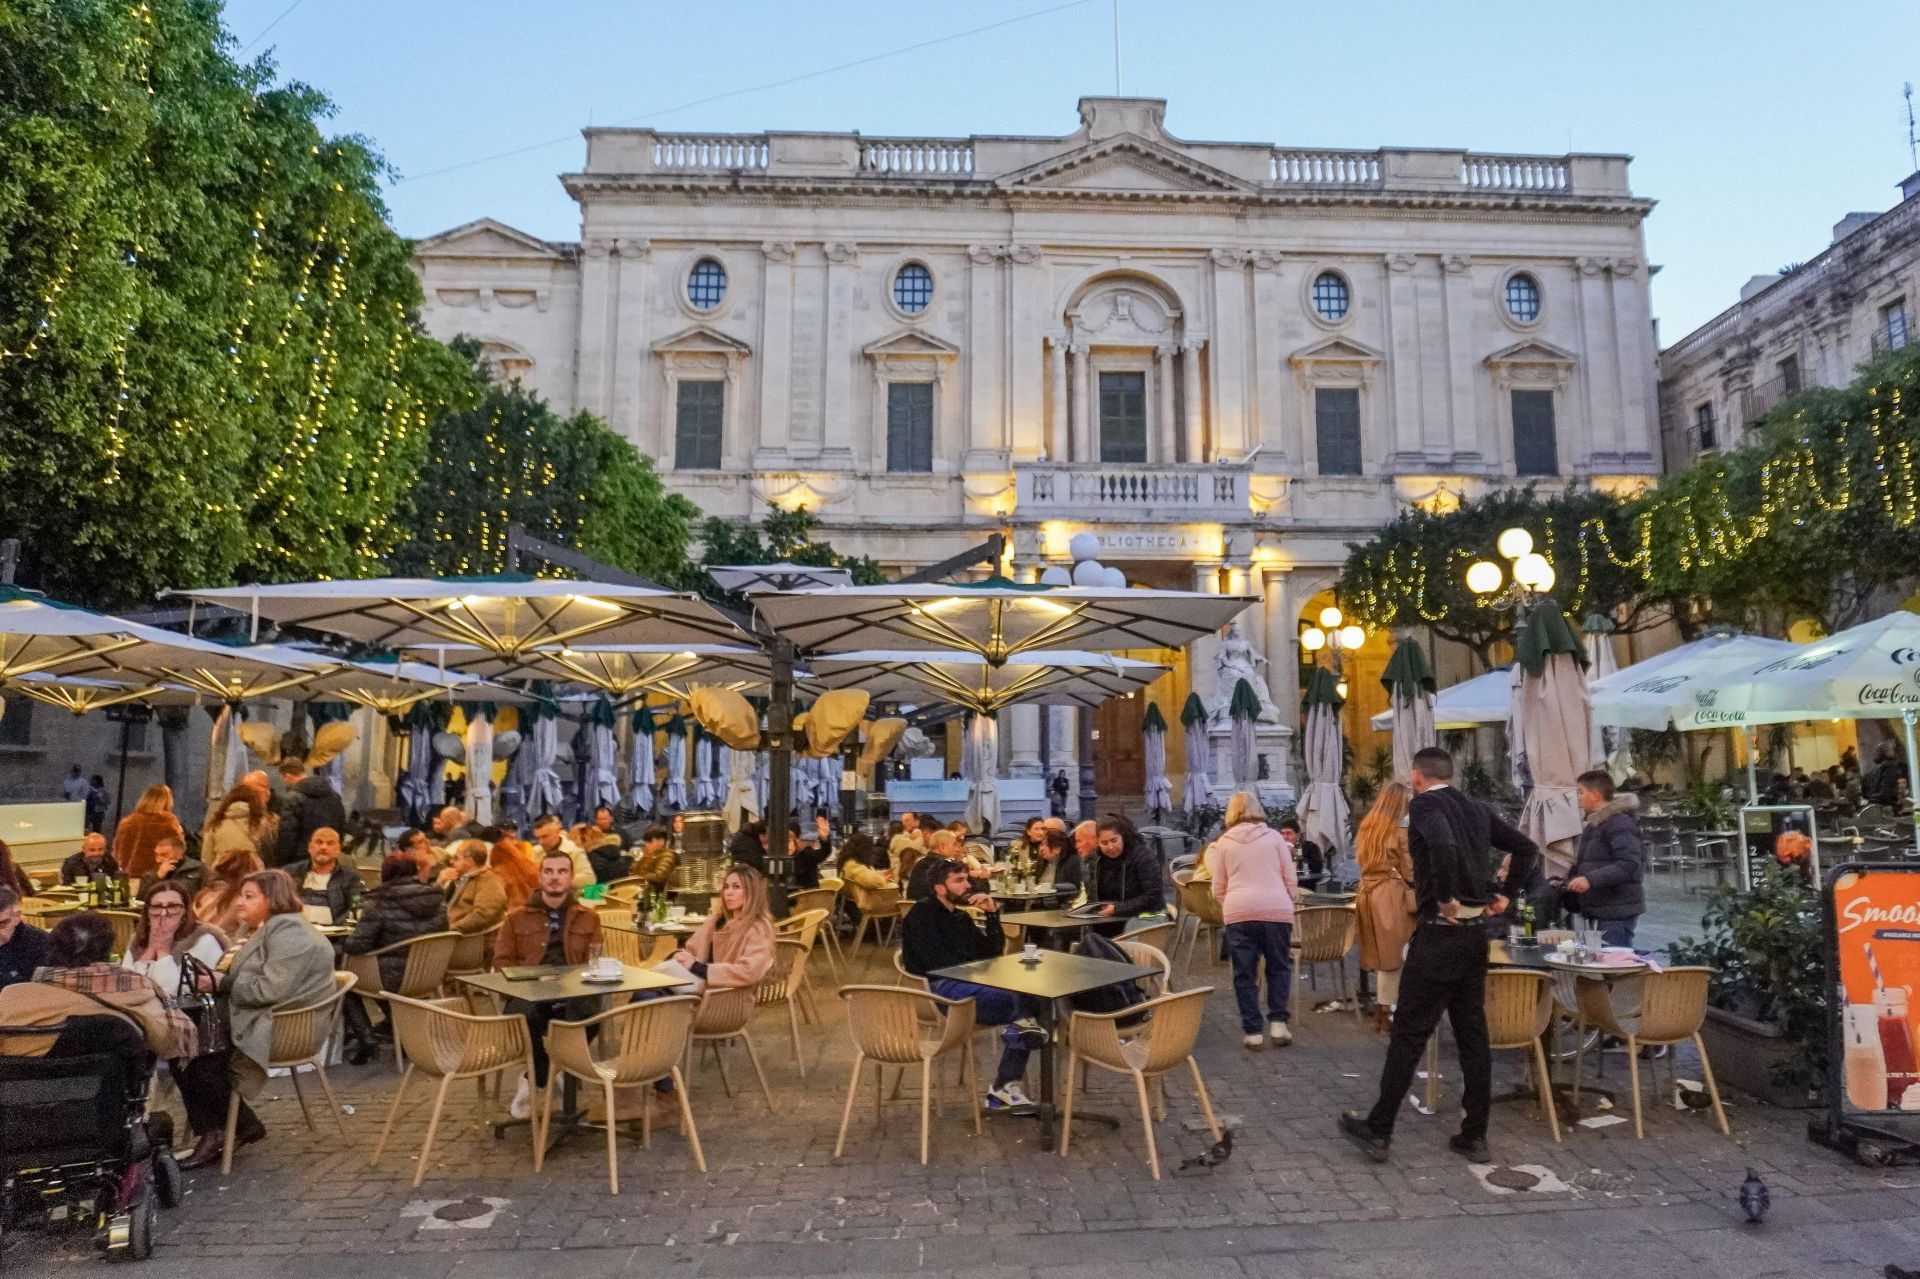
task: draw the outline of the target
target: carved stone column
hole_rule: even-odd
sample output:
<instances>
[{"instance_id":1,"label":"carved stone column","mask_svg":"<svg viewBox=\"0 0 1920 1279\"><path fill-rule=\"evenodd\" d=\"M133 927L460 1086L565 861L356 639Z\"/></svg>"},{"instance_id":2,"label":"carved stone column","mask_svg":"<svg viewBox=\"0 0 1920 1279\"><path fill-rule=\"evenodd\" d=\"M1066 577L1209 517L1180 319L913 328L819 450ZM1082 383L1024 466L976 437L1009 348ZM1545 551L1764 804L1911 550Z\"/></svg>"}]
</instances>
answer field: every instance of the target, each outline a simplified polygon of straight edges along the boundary
<instances>
[{"instance_id":1,"label":"carved stone column","mask_svg":"<svg viewBox=\"0 0 1920 1279\"><path fill-rule=\"evenodd\" d=\"M1204 399L1200 372L1200 352L1205 340L1193 339L1181 343L1183 362L1183 391L1185 418L1183 461L1204 462L1210 460L1205 435Z\"/></svg>"},{"instance_id":2,"label":"carved stone column","mask_svg":"<svg viewBox=\"0 0 1920 1279\"><path fill-rule=\"evenodd\" d=\"M1161 464L1172 464L1178 462L1178 433L1175 422L1174 357L1177 348L1171 344L1156 347L1156 386L1157 394L1156 431L1157 443L1155 461Z\"/></svg>"},{"instance_id":3,"label":"carved stone column","mask_svg":"<svg viewBox=\"0 0 1920 1279\"><path fill-rule=\"evenodd\" d=\"M1063 336L1056 334L1047 337L1047 353L1049 388L1049 416L1046 430L1042 434L1042 451L1050 462L1065 462L1071 457L1066 344Z\"/></svg>"},{"instance_id":4,"label":"carved stone column","mask_svg":"<svg viewBox=\"0 0 1920 1279\"><path fill-rule=\"evenodd\" d=\"M1098 462L1099 456L1095 442L1097 437L1097 419L1092 390L1093 382L1089 347L1083 342L1076 342L1069 350L1074 388L1073 413L1073 462Z\"/></svg>"},{"instance_id":5,"label":"carved stone column","mask_svg":"<svg viewBox=\"0 0 1920 1279\"><path fill-rule=\"evenodd\" d=\"M574 403L579 410L593 412L620 429L611 416L611 364L616 286L611 258L612 240L591 236L582 245L580 322Z\"/></svg>"},{"instance_id":6,"label":"carved stone column","mask_svg":"<svg viewBox=\"0 0 1920 1279\"><path fill-rule=\"evenodd\" d=\"M854 243L832 242L825 245L827 268L826 366L824 384L823 461L832 466L845 466L852 463L853 416L852 365L856 352L852 339L853 297L860 248Z\"/></svg>"},{"instance_id":7,"label":"carved stone column","mask_svg":"<svg viewBox=\"0 0 1920 1279\"><path fill-rule=\"evenodd\" d=\"M767 241L761 245L764 279L759 369L760 429L753 460L757 470L784 466L789 454L791 434L790 394L792 381L791 363L793 259L796 245L789 241Z\"/></svg>"}]
</instances>

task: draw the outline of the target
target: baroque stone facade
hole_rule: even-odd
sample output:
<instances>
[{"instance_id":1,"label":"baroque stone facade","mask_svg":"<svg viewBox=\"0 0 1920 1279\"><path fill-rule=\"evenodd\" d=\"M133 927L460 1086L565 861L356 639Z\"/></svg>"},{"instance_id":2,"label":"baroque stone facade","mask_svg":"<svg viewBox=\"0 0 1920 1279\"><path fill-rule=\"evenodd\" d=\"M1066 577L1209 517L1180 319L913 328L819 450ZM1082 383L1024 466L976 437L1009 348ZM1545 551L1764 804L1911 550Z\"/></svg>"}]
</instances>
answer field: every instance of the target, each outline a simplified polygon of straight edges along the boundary
<instances>
[{"instance_id":1,"label":"baroque stone facade","mask_svg":"<svg viewBox=\"0 0 1920 1279\"><path fill-rule=\"evenodd\" d=\"M1244 592L1263 601L1242 619L1286 724L1295 722L1298 617L1331 583L1347 546L1410 502L1442 502L1510 482L1636 484L1655 472L1655 357L1641 224L1652 203L1632 195L1620 155L1510 156L1439 150L1334 151L1184 140L1169 134L1158 99L1083 98L1078 130L1063 137L875 138L854 134L695 135L589 128L585 168L562 179L582 210L581 242L551 244L484 218L420 242L416 260L432 332L481 338L497 364L565 410L590 409L658 461L669 485L713 514L742 519L801 502L821 517L835 545L902 568L936 562L1004 529L1020 576L1066 560L1073 532L1100 534L1104 560L1151 584ZM1032 772L1043 749L1035 721L1019 716L1008 735L1014 770ZM1212 703L1210 653L1182 663L1181 677Z\"/></svg>"},{"instance_id":2,"label":"baroque stone facade","mask_svg":"<svg viewBox=\"0 0 1920 1279\"><path fill-rule=\"evenodd\" d=\"M1920 172L1901 184L1902 201L1886 213L1850 213L1835 226L1829 248L1785 272L1752 277L1733 306L1660 352L1660 418L1665 460L1671 470L1689 466L1704 451L1737 445L1747 428L1787 396L1805 387L1846 385L1861 365L1885 351L1908 345L1920 298Z\"/></svg>"}]
</instances>

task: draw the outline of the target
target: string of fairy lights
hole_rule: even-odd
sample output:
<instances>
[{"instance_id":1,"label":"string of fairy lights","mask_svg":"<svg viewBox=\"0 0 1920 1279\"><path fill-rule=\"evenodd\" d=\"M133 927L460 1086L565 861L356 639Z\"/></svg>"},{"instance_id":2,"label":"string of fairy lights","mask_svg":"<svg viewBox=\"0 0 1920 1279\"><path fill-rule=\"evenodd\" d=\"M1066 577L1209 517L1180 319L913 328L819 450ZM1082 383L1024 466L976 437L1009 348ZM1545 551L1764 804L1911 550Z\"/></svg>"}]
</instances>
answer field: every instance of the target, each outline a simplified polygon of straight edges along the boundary
<instances>
[{"instance_id":1,"label":"string of fairy lights","mask_svg":"<svg viewBox=\"0 0 1920 1279\"><path fill-rule=\"evenodd\" d=\"M1908 363L1901 374L1867 386L1864 410L1836 424L1819 420L1806 406L1795 409L1775 436L1743 447L1767 450L1751 485L1745 487L1732 460L1720 454L1627 503L1631 544L1621 547L1603 519L1581 520L1567 548L1557 536L1553 516L1544 518L1544 544L1573 564L1575 570L1556 593L1567 611L1578 616L1587 606L1593 572L1603 563L1650 583L1658 566L1655 555L1668 555L1683 575L1737 563L1763 540L1818 517L1859 509L1860 503L1873 502L1873 517L1895 530L1911 529L1920 519L1920 477L1914 460L1920 425L1907 411L1920 377L1920 364ZM1406 620L1405 611L1430 624L1444 622L1460 606L1466 565L1483 555L1470 547L1449 547L1436 565L1426 547L1382 545L1360 572L1348 572L1339 595L1359 618ZM1490 610L1491 601L1475 596L1470 607Z\"/></svg>"}]
</instances>

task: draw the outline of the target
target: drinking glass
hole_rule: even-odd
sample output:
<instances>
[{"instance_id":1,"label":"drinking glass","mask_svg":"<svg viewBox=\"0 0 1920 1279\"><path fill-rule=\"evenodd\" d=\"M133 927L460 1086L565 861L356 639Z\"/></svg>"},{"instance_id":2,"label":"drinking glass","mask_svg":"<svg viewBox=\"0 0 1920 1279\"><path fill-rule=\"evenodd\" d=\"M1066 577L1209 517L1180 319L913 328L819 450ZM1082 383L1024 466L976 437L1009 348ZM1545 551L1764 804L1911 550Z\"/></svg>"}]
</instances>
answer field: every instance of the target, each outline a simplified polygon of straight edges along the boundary
<instances>
[{"instance_id":1,"label":"drinking glass","mask_svg":"<svg viewBox=\"0 0 1920 1279\"><path fill-rule=\"evenodd\" d=\"M603 953L603 943L595 942L589 944L587 952L587 964L590 970L598 971L601 965Z\"/></svg>"}]
</instances>

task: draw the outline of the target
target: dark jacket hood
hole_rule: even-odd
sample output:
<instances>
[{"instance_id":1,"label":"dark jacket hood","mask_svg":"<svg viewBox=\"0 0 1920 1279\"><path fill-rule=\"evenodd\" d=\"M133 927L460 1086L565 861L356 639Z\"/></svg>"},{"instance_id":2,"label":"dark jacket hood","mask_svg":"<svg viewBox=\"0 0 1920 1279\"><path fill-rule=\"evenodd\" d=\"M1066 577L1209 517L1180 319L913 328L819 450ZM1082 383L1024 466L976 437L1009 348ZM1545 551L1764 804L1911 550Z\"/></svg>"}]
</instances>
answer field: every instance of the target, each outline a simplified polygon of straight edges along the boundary
<instances>
[{"instance_id":1,"label":"dark jacket hood","mask_svg":"<svg viewBox=\"0 0 1920 1279\"><path fill-rule=\"evenodd\" d=\"M316 773L311 773L287 789L293 792L309 798L320 799L335 795L331 785L324 777Z\"/></svg>"},{"instance_id":2,"label":"dark jacket hood","mask_svg":"<svg viewBox=\"0 0 1920 1279\"><path fill-rule=\"evenodd\" d=\"M406 880L385 884L370 892L369 898L378 897L386 908L423 920L431 920L445 907L445 899L441 892L433 886L416 881Z\"/></svg>"}]
</instances>

